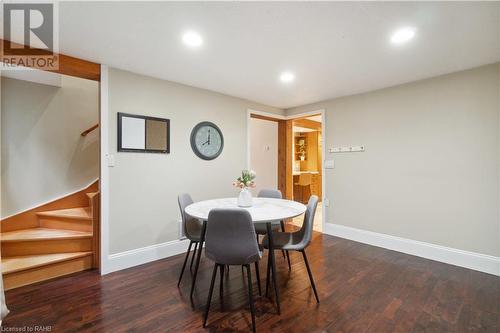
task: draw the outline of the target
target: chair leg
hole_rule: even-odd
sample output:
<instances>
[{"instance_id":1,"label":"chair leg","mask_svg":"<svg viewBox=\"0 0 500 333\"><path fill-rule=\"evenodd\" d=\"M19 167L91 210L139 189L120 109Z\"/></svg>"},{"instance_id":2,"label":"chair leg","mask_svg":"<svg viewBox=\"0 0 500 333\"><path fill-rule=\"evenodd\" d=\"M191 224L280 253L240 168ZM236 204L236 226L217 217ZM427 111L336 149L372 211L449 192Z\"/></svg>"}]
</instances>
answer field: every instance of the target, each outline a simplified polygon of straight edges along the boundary
<instances>
[{"instance_id":1,"label":"chair leg","mask_svg":"<svg viewBox=\"0 0 500 333\"><path fill-rule=\"evenodd\" d=\"M256 261L255 264L256 277L257 281L259 296L261 296L262 295L261 290L260 272L259 269L259 261Z\"/></svg>"},{"instance_id":2,"label":"chair leg","mask_svg":"<svg viewBox=\"0 0 500 333\"><path fill-rule=\"evenodd\" d=\"M249 303L251 312L252 322L252 330L254 333L256 332L255 315L255 310L253 298L252 282L251 275L250 265L246 264L248 265L245 265L247 270L248 286L248 291Z\"/></svg>"},{"instance_id":3,"label":"chair leg","mask_svg":"<svg viewBox=\"0 0 500 333\"><path fill-rule=\"evenodd\" d=\"M192 270L193 262L194 262L194 258L195 258L198 246L198 242L195 242L195 247L191 258L190 269L191 270Z\"/></svg>"},{"instance_id":4,"label":"chair leg","mask_svg":"<svg viewBox=\"0 0 500 333\"><path fill-rule=\"evenodd\" d=\"M288 264L289 270L291 270L290 256L289 255L288 251L283 251L282 249L282 254L285 256L286 253L286 257ZM285 224L284 220L281 220L280 223L282 232L285 232Z\"/></svg>"},{"instance_id":5,"label":"chair leg","mask_svg":"<svg viewBox=\"0 0 500 333\"><path fill-rule=\"evenodd\" d=\"M190 298L192 305L194 305L193 300L193 296L195 288L196 281L197 275L199 268L200 261L203 249L203 245L205 237L206 230L206 226L207 222L203 220L203 224L201 234L201 238L199 244L198 252L195 263L195 266L192 279L191 289L190 294Z\"/></svg>"},{"instance_id":6,"label":"chair leg","mask_svg":"<svg viewBox=\"0 0 500 333\"><path fill-rule=\"evenodd\" d=\"M305 249L301 251L306 265L309 277L315 296L317 303L320 303L316 288L312 274L307 258L306 254Z\"/></svg>"},{"instance_id":7,"label":"chair leg","mask_svg":"<svg viewBox=\"0 0 500 333\"><path fill-rule=\"evenodd\" d=\"M223 296L223 285L224 275L225 265L220 265L220 288L219 286L220 297L222 300Z\"/></svg>"},{"instance_id":8,"label":"chair leg","mask_svg":"<svg viewBox=\"0 0 500 333\"><path fill-rule=\"evenodd\" d=\"M269 251L268 252L269 259L271 263L271 270L272 274L271 274L274 291L275 295L275 299L277 310L278 315L280 315L281 311L280 310L280 302L279 287L277 281L277 273L275 257L274 252L274 244L272 228L271 223L267 222L269 223L266 223L268 238Z\"/></svg>"},{"instance_id":9,"label":"chair leg","mask_svg":"<svg viewBox=\"0 0 500 333\"><path fill-rule=\"evenodd\" d=\"M269 257L268 260L267 265L266 282L266 292L265 294L267 298L268 296L269 285L270 279L271 263Z\"/></svg>"},{"instance_id":10,"label":"chair leg","mask_svg":"<svg viewBox=\"0 0 500 333\"><path fill-rule=\"evenodd\" d=\"M182 278L185 268L187 261L189 257L191 248L193 241L190 241L188 249L186 253L186 255L181 271L177 286L179 287L179 286L181 282Z\"/></svg>"},{"instance_id":11,"label":"chair leg","mask_svg":"<svg viewBox=\"0 0 500 333\"><path fill-rule=\"evenodd\" d=\"M205 310L204 318L203 327L206 327L206 322L207 322L210 305L213 291L214 284L218 267L220 265L216 264L215 263L213 270L210 288L209 291L207 302Z\"/></svg>"},{"instance_id":12,"label":"chair leg","mask_svg":"<svg viewBox=\"0 0 500 333\"><path fill-rule=\"evenodd\" d=\"M291 271L291 264L290 259L289 252L287 249L286 254L288 265L289 271Z\"/></svg>"}]
</instances>

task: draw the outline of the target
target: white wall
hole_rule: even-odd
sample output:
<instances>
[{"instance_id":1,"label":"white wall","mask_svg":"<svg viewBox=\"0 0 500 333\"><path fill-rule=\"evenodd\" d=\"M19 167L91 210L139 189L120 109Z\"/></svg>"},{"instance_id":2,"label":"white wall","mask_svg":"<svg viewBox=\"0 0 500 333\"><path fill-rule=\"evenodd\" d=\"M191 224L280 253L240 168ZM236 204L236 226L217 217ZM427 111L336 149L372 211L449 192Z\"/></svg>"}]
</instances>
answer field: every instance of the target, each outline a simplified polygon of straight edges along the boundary
<instances>
[{"instance_id":1,"label":"white wall","mask_svg":"<svg viewBox=\"0 0 500 333\"><path fill-rule=\"evenodd\" d=\"M114 69L109 69L109 152L115 156L116 166L109 168L109 243L110 255L163 243L177 239L180 215L176 196L184 191L190 193L195 201L211 198L230 196L236 196L237 190L232 187L232 182L247 165L247 108L283 114L281 110L205 90ZM167 118L171 120L171 154L117 153L117 112L123 112ZM192 128L200 121L212 121L220 127L224 136L224 150L217 159L210 161L201 160L192 151L190 145L190 136Z\"/></svg>"},{"instance_id":2,"label":"white wall","mask_svg":"<svg viewBox=\"0 0 500 333\"><path fill-rule=\"evenodd\" d=\"M326 222L494 256L500 256L499 189L499 132L500 92L499 88L500 64L495 64L363 94L340 98L287 110L287 115L321 109L326 109L326 148L347 145L366 145L366 152L359 153L326 154L325 159L335 158L335 169L326 171L326 195L333 203L326 210Z\"/></svg>"},{"instance_id":3,"label":"white wall","mask_svg":"<svg viewBox=\"0 0 500 333\"><path fill-rule=\"evenodd\" d=\"M277 189L278 185L278 123L274 121L263 120L255 118L250 118L250 168L254 170L257 175L256 182L256 186L252 191L256 196L261 189Z\"/></svg>"},{"instance_id":4,"label":"white wall","mask_svg":"<svg viewBox=\"0 0 500 333\"><path fill-rule=\"evenodd\" d=\"M83 138L81 132L98 122L98 82L63 76L61 77L61 87L57 87L2 77L1 98L1 182L2 199L1 216L6 217L61 197L85 187L98 178L98 130Z\"/></svg>"}]
</instances>

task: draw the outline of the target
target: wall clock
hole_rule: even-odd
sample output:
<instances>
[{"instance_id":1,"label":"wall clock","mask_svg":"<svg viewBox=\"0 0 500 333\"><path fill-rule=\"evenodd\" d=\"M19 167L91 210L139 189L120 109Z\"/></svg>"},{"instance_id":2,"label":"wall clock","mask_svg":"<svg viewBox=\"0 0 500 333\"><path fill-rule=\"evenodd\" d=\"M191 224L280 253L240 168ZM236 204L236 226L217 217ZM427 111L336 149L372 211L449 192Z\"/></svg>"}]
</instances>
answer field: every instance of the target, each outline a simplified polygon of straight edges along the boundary
<instances>
[{"instance_id":1,"label":"wall clock","mask_svg":"<svg viewBox=\"0 0 500 333\"><path fill-rule=\"evenodd\" d=\"M224 144L224 140L223 135L221 131L218 126L211 122L201 122L194 127L191 133L191 146L195 154L202 159L207 160L212 160L218 157L221 153L223 149Z\"/></svg>"}]
</instances>

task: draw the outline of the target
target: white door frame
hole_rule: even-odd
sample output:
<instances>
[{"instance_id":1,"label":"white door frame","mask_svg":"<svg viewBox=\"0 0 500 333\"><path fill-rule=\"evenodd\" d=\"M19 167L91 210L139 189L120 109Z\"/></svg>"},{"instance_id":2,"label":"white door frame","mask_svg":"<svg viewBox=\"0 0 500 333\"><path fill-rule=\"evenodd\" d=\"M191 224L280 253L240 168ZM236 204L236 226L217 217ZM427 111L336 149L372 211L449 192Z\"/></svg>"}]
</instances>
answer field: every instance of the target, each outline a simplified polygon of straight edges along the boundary
<instances>
[{"instance_id":1,"label":"white door frame","mask_svg":"<svg viewBox=\"0 0 500 333\"><path fill-rule=\"evenodd\" d=\"M250 168L250 120L252 114L260 115L281 120L288 120L307 117L307 116L316 115L320 114L322 119L321 125L322 135L322 185L321 183L322 191L322 200L323 204L322 211L322 231L324 234L325 228L325 210L324 202L326 197L326 170L325 166L326 146L326 117L325 119L326 114L325 109L321 109L297 114L289 115L283 115L251 109L247 109L247 123L246 127L247 133L247 168Z\"/></svg>"},{"instance_id":2,"label":"white door frame","mask_svg":"<svg viewBox=\"0 0 500 333\"><path fill-rule=\"evenodd\" d=\"M109 84L108 67L105 65L101 65L100 98L100 123L99 127L100 135L100 202L100 272L102 276L111 272L109 261L109 168L108 164L109 156L109 109L108 102Z\"/></svg>"}]
</instances>

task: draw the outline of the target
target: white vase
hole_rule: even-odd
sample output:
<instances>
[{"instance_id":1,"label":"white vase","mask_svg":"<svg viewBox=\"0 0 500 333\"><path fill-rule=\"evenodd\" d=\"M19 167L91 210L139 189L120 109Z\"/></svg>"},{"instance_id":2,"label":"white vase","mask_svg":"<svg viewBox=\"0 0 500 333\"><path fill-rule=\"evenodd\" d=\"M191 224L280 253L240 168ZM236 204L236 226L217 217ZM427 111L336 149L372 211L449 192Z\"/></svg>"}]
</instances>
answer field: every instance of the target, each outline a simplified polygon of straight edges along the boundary
<instances>
[{"instance_id":1,"label":"white vase","mask_svg":"<svg viewBox=\"0 0 500 333\"><path fill-rule=\"evenodd\" d=\"M238 206L243 207L251 207L252 205L252 195L250 191L245 186L240 192L237 201Z\"/></svg>"}]
</instances>

